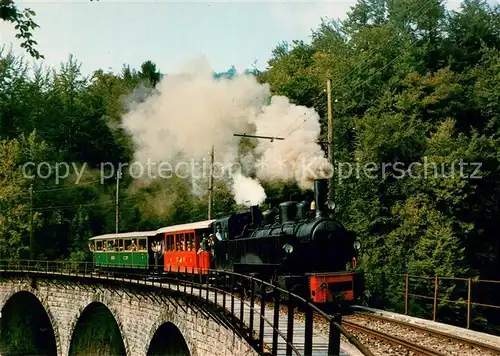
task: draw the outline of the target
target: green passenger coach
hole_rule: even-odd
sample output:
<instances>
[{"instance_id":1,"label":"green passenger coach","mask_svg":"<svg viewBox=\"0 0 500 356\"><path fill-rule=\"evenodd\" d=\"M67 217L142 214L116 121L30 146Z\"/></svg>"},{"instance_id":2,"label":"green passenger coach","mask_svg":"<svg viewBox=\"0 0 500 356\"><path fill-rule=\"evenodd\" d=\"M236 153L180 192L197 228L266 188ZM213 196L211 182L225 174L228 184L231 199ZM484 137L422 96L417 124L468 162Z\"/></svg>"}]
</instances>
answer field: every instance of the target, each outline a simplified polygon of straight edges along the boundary
<instances>
[{"instance_id":1,"label":"green passenger coach","mask_svg":"<svg viewBox=\"0 0 500 356\"><path fill-rule=\"evenodd\" d=\"M108 234L92 237L89 241L89 248L93 255L93 261L96 267L128 269L147 269L160 261L154 256L153 245L158 244L162 245L161 237L156 237L156 231L142 231L140 232L135 232ZM161 245L161 250L156 253L160 254L164 252Z\"/></svg>"}]
</instances>

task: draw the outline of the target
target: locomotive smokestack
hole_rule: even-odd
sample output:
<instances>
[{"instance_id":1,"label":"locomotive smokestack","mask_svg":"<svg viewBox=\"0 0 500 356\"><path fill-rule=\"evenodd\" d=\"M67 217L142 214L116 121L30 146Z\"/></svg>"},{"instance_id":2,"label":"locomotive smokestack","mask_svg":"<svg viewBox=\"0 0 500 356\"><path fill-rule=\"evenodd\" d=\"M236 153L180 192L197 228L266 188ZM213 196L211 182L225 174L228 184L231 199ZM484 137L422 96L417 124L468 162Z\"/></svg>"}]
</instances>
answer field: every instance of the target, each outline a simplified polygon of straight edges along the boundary
<instances>
[{"instance_id":1,"label":"locomotive smokestack","mask_svg":"<svg viewBox=\"0 0 500 356\"><path fill-rule=\"evenodd\" d=\"M316 218L319 218L325 216L327 207L326 206L328 190L328 179L316 179L314 182L314 198L316 205Z\"/></svg>"},{"instance_id":2,"label":"locomotive smokestack","mask_svg":"<svg viewBox=\"0 0 500 356\"><path fill-rule=\"evenodd\" d=\"M259 226L261 222L261 212L259 207L257 206L259 205L254 205L250 207L250 210L252 222L254 225L255 226Z\"/></svg>"}]
</instances>

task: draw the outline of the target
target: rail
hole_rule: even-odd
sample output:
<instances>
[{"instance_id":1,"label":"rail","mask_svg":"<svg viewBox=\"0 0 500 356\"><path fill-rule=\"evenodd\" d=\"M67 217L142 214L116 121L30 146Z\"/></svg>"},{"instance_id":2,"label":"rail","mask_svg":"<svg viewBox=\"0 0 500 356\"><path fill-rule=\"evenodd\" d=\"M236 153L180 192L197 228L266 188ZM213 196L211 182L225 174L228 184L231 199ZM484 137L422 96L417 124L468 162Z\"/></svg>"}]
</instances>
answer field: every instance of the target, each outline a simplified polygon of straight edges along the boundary
<instances>
[{"instance_id":1,"label":"rail","mask_svg":"<svg viewBox=\"0 0 500 356\"><path fill-rule=\"evenodd\" d=\"M439 330L401 320L395 319L380 315L366 312L355 312L354 315L369 319L369 320L380 321L389 324L391 324L405 328L414 330L418 332L427 334L438 337L446 341L450 341L451 340L455 342L460 346L465 345L480 348L489 352L500 355L500 347L474 339L464 337ZM344 324L348 324L345 320Z\"/></svg>"},{"instance_id":2,"label":"rail","mask_svg":"<svg viewBox=\"0 0 500 356\"><path fill-rule=\"evenodd\" d=\"M381 340L383 340L397 347L402 346L410 352L414 353L418 355L427 356L445 356L437 352L417 344L411 342L405 339L396 337L390 334L382 332L382 331L369 328L365 326L356 323L348 322L344 322L346 326L355 330L366 334Z\"/></svg>"},{"instance_id":3,"label":"rail","mask_svg":"<svg viewBox=\"0 0 500 356\"><path fill-rule=\"evenodd\" d=\"M178 292L182 286L186 294L189 287L193 297L194 289L198 289L198 298L219 307L218 293L222 293L222 308L226 312L226 298L230 298L231 304L230 311L232 316L236 318L244 338L250 341L262 356L266 346L264 342L264 323L270 325L273 331L271 354L276 356L278 352L278 337L284 340L286 347L286 355L291 356L292 352L296 355L311 356L313 343L313 314L315 313L329 323L328 355L340 355L340 335L342 335L365 356L374 356L371 352L341 325L341 315L328 315L309 301L299 296L270 283L253 277L231 271L206 269L198 270L179 269L166 271L158 269L158 266L141 265L136 267L140 271L128 272L113 270L112 275L101 274L103 265L96 266L94 262L72 261L0 260L0 272L9 273L24 273L57 276L57 275L100 280L110 280L126 282L139 285L146 285L162 289L171 289L172 284L176 285ZM305 308L304 350L301 354L293 340L294 309L299 306ZM287 328L286 335L279 330L279 323L280 309L282 305L287 307ZM273 321L265 317L266 302L271 300L274 304ZM258 339L254 341L254 316L256 312L259 318ZM248 306L249 318L249 326L245 328L244 321L245 310L244 305ZM240 316L235 315L235 297L240 299ZM257 296L260 300L260 312L255 306ZM245 300L245 295L248 290L249 303ZM154 273L145 273L147 269L154 270ZM209 296L212 291L214 295L214 301Z\"/></svg>"}]
</instances>

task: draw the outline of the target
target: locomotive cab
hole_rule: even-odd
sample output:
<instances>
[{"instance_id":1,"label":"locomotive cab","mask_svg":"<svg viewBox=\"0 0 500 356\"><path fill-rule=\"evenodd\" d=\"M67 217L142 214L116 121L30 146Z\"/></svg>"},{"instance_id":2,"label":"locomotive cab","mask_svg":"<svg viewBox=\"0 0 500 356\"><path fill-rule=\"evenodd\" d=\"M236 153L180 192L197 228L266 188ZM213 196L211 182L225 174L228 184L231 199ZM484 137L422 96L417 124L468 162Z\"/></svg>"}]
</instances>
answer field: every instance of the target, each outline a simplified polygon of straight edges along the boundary
<instances>
[{"instance_id":1,"label":"locomotive cab","mask_svg":"<svg viewBox=\"0 0 500 356\"><path fill-rule=\"evenodd\" d=\"M259 214L251 211L238 213L215 220L212 226L214 235L216 238L214 249L214 268L225 269L233 269L234 263L238 261L237 257L234 252L238 250L238 246L240 246L239 240L243 239L251 233L251 229L255 227L254 220L254 215Z\"/></svg>"},{"instance_id":2,"label":"locomotive cab","mask_svg":"<svg viewBox=\"0 0 500 356\"><path fill-rule=\"evenodd\" d=\"M242 212L215 220L213 224L213 233L216 237L218 241L230 240L241 237L247 233L246 228L252 221L251 212Z\"/></svg>"}]
</instances>

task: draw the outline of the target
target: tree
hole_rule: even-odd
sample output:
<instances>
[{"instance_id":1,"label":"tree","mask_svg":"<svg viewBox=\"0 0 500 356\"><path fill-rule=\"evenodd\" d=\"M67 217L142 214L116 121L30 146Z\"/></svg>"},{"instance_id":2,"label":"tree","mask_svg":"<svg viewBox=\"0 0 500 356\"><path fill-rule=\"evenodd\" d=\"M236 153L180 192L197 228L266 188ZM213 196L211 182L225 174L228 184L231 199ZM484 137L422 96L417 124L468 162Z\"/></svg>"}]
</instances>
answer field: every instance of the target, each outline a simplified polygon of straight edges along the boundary
<instances>
[{"instance_id":1,"label":"tree","mask_svg":"<svg viewBox=\"0 0 500 356\"><path fill-rule=\"evenodd\" d=\"M15 24L15 28L18 32L15 37L23 40L21 47L26 49L31 56L37 59L44 58L36 49L37 42L31 38L33 37L32 31L39 27L32 19L36 14L33 10L27 8L22 11L15 5L13 0L0 0L0 20L13 23Z\"/></svg>"},{"instance_id":2,"label":"tree","mask_svg":"<svg viewBox=\"0 0 500 356\"><path fill-rule=\"evenodd\" d=\"M147 85L153 88L157 85L161 78L160 77L160 73L161 72L157 71L156 64L149 60L144 62L141 66L141 70L139 73L140 78L141 78L145 81Z\"/></svg>"},{"instance_id":3,"label":"tree","mask_svg":"<svg viewBox=\"0 0 500 356\"><path fill-rule=\"evenodd\" d=\"M261 82L269 83L273 94L289 96L298 103L313 106L326 122L326 96L322 94L328 77L332 80L335 156L337 172L335 183L337 215L361 240L362 249L359 264L366 273L366 301L381 308L396 308L401 305L401 299L394 291L401 287L401 273L478 276L488 279L500 279L497 257L500 245L495 228L500 212L497 204L500 198L499 91L499 7L488 6L484 1L474 0L465 1L460 12L447 12L440 0L419 1L413 0L359 0L345 21L322 21L314 33L311 45L296 41L294 46L282 42L273 51L268 70L259 75ZM449 288L439 292L445 297L457 296L458 291ZM449 307L443 317L455 318L454 311ZM430 176L426 178L422 170L427 164ZM326 125L322 124L322 135L326 137ZM418 308L425 310L424 302L418 302ZM349 170L346 165L352 168L348 177L341 177ZM433 167L440 173L433 177ZM470 178L473 173L481 178ZM460 163L464 164L460 175Z\"/></svg>"},{"instance_id":4,"label":"tree","mask_svg":"<svg viewBox=\"0 0 500 356\"><path fill-rule=\"evenodd\" d=\"M449 36L445 40L445 44L448 54L451 58L451 69L458 71L462 71L474 66L480 61L483 54L482 49L488 48L500 50L500 4L492 8L486 1L480 0L466 0L461 3L460 11L449 14L447 19Z\"/></svg>"}]
</instances>

